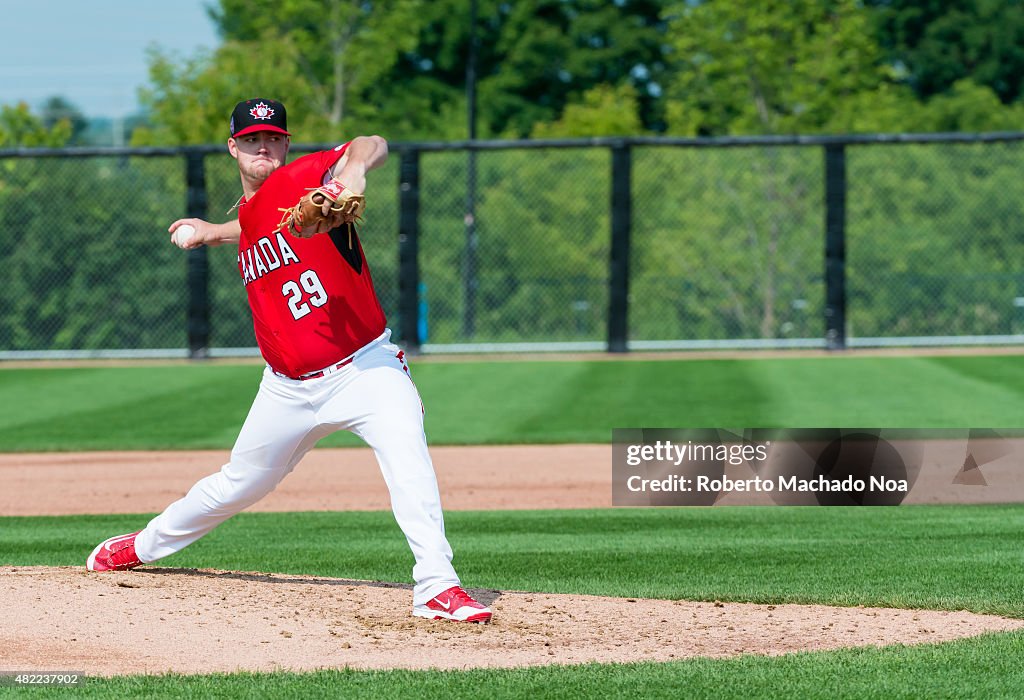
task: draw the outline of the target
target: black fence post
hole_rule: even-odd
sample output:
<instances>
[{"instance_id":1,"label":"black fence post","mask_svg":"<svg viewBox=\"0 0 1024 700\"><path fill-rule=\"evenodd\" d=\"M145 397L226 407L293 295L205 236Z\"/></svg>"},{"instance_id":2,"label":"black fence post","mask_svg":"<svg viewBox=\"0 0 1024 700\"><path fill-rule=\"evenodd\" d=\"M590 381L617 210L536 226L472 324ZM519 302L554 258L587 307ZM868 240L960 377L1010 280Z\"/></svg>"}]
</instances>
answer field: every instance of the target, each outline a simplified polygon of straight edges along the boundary
<instances>
[{"instance_id":1,"label":"black fence post","mask_svg":"<svg viewBox=\"0 0 1024 700\"><path fill-rule=\"evenodd\" d=\"M629 262L631 227L631 149L628 144L621 142L613 145L611 151L611 240L609 260L609 301L607 346L609 352L627 352L628 316Z\"/></svg>"},{"instance_id":2,"label":"black fence post","mask_svg":"<svg viewBox=\"0 0 1024 700\"><path fill-rule=\"evenodd\" d=\"M475 321L476 299L476 293L478 285L477 274L477 258L478 238L476 228L476 208L477 154L471 147L468 151L467 188L464 222L465 222L465 244L463 266L463 313L462 334L466 340L472 339L475 334L476 325Z\"/></svg>"},{"instance_id":3,"label":"black fence post","mask_svg":"<svg viewBox=\"0 0 1024 700\"><path fill-rule=\"evenodd\" d=\"M210 310L208 288L208 265L207 250L205 246L187 251L187 284L188 288L187 329L189 355L191 359L201 359L209 356L210 322ZM207 219L207 198L205 178L204 155L202 151L197 149L186 149L186 184L187 192L186 213L188 217Z\"/></svg>"},{"instance_id":4,"label":"black fence post","mask_svg":"<svg viewBox=\"0 0 1024 700\"><path fill-rule=\"evenodd\" d=\"M847 193L845 144L828 144L824 146L825 164L825 339L827 350L842 350L846 348L846 327L845 245L846 199Z\"/></svg>"},{"instance_id":5,"label":"black fence post","mask_svg":"<svg viewBox=\"0 0 1024 700\"><path fill-rule=\"evenodd\" d=\"M401 340L407 351L414 353L418 351L422 340L419 334L419 286L420 274L418 262L419 230L419 151L414 149L401 150L399 173L399 219L398 274L400 330Z\"/></svg>"}]
</instances>

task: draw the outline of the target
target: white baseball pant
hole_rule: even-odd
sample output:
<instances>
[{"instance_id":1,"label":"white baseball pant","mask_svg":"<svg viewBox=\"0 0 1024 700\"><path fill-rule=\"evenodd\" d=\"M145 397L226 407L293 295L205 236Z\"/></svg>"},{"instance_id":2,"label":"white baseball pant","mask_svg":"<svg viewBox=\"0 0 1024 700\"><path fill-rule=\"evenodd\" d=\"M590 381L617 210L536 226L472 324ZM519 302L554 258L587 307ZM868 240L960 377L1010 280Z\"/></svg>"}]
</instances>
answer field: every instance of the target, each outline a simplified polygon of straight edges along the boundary
<instances>
[{"instance_id":1,"label":"white baseball pant","mask_svg":"<svg viewBox=\"0 0 1024 700\"><path fill-rule=\"evenodd\" d=\"M460 583L452 564L452 550L446 538L438 488L423 429L422 404L398 347L390 342L390 330L355 354L352 362L323 377L301 381L278 376L269 367L264 371L259 390L228 461L219 471L197 482L188 493L151 521L135 540L136 554L147 564L181 550L227 519L269 494L320 438L340 429L351 430L374 450L390 494L393 513L413 553L414 605L421 605L448 588Z\"/></svg>"}]
</instances>

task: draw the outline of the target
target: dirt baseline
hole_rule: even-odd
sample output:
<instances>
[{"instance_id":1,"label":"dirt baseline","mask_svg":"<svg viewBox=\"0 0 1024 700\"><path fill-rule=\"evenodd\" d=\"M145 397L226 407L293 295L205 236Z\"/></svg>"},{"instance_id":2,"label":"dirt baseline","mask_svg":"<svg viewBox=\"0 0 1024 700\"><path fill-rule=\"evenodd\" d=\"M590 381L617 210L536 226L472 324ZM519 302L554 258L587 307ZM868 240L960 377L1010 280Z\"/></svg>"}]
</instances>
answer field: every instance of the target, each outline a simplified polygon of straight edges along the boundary
<instances>
[{"instance_id":1,"label":"dirt baseline","mask_svg":"<svg viewBox=\"0 0 1024 700\"><path fill-rule=\"evenodd\" d=\"M186 493L196 481L218 470L230 455L226 449L201 451L92 452L80 453L0 453L0 516L20 516L159 512ZM443 446L430 448L445 510L605 508L612 506L611 444L573 445ZM372 451L367 448L320 448L310 451L277 489L248 510L259 512L358 510L390 510L388 494ZM985 486L955 484L958 468L940 448L930 455L905 503L988 503L1009 501L1024 493L1024 474L1015 455L1024 454L1024 442L1006 440L1012 454L983 467ZM759 505L773 502L766 494L732 493L719 498L718 505ZM728 467L726 475L737 480L754 475L738 467Z\"/></svg>"},{"instance_id":2,"label":"dirt baseline","mask_svg":"<svg viewBox=\"0 0 1024 700\"><path fill-rule=\"evenodd\" d=\"M0 570L5 622L0 638L4 651L0 670L65 670L97 675L295 670L347 667L354 668L454 669L596 662L667 661L699 656L722 657L743 654L775 655L804 650L821 650L855 646L938 642L990 632L1024 628L1024 621L959 612L693 602L471 590L496 611L491 625L461 624L412 618L409 586L314 577L148 567L131 572L89 574L78 568L10 567Z\"/></svg>"}]
</instances>

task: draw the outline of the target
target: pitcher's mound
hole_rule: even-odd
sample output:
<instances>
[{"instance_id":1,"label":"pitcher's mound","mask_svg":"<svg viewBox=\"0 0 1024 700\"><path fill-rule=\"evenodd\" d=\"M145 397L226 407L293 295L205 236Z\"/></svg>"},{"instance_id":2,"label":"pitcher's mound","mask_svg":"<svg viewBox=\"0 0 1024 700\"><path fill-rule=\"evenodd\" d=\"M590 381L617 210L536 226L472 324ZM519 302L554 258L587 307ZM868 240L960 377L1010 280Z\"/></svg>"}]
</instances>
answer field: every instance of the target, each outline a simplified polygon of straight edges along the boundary
<instances>
[{"instance_id":1,"label":"pitcher's mound","mask_svg":"<svg viewBox=\"0 0 1024 700\"><path fill-rule=\"evenodd\" d=\"M412 618L411 586L306 576L144 567L132 572L95 574L78 568L6 567L0 570L0 606L5 624L0 632L0 670L77 671L90 675L292 670L331 668L441 668L508 667L559 663L665 661L696 656L721 657L749 653L769 655L863 645L909 644L944 641L983 633L1024 628L1024 621L962 612L672 601L471 589L471 593L494 610L494 620L489 626Z\"/></svg>"}]
</instances>

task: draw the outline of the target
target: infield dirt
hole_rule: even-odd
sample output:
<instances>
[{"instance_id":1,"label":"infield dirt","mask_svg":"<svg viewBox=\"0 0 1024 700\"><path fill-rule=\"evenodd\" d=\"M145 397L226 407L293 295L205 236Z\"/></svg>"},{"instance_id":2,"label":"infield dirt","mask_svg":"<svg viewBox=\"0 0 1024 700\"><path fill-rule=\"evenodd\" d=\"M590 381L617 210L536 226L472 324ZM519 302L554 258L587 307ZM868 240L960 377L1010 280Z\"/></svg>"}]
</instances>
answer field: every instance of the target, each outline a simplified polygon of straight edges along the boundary
<instances>
[{"instance_id":1,"label":"infield dirt","mask_svg":"<svg viewBox=\"0 0 1024 700\"><path fill-rule=\"evenodd\" d=\"M148 567L129 572L90 574L80 568L8 567L0 572L5 624L0 640L4 650L0 670L76 670L91 675L296 670L342 667L360 668L455 669L597 662L668 661L697 656L770 655L856 646L938 642L990 632L1024 628L1024 621L960 612L652 600L478 590L470 591L494 608L494 622L486 626L412 618L409 586L313 577Z\"/></svg>"},{"instance_id":2,"label":"infield dirt","mask_svg":"<svg viewBox=\"0 0 1024 700\"><path fill-rule=\"evenodd\" d=\"M196 481L218 470L230 454L222 451L39 453L0 453L0 515L55 515L159 512L186 493ZM445 510L603 508L612 506L611 445L441 446L431 448ZM254 512L354 510L390 510L389 497L372 451L367 448L313 449L275 491L249 509ZM983 467L987 487L956 484L957 464L926 461L905 503L975 503L1002 502L1024 493L1024 470L1019 469L1013 455L1024 454L1024 445L1007 439L1009 457ZM719 498L718 505L771 504L766 494L732 493ZM726 474L733 479L753 475L731 467ZM935 450L945 458L954 451Z\"/></svg>"}]
</instances>

